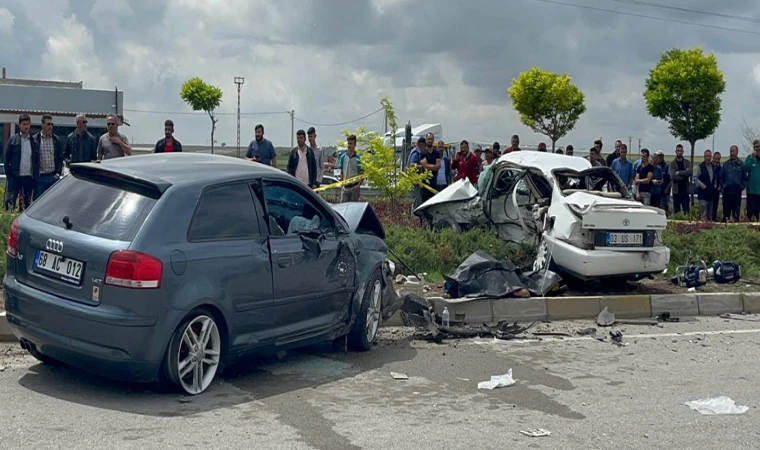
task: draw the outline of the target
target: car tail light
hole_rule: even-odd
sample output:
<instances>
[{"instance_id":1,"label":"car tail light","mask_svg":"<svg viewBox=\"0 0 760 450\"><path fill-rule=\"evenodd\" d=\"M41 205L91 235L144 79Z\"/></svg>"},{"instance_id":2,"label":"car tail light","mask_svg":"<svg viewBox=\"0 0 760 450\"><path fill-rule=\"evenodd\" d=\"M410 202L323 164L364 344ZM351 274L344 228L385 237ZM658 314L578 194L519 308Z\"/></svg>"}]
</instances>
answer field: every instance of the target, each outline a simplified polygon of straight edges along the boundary
<instances>
[{"instance_id":1,"label":"car tail light","mask_svg":"<svg viewBox=\"0 0 760 450\"><path fill-rule=\"evenodd\" d=\"M113 252L110 256L107 265L105 277L105 284L115 286L138 289L155 289L160 287L163 265L161 261L149 255L140 252L123 250Z\"/></svg>"},{"instance_id":2,"label":"car tail light","mask_svg":"<svg viewBox=\"0 0 760 450\"><path fill-rule=\"evenodd\" d=\"M7 254L10 256L15 258L17 254L18 238L18 221L16 218L13 222L9 233L7 249Z\"/></svg>"}]
</instances>

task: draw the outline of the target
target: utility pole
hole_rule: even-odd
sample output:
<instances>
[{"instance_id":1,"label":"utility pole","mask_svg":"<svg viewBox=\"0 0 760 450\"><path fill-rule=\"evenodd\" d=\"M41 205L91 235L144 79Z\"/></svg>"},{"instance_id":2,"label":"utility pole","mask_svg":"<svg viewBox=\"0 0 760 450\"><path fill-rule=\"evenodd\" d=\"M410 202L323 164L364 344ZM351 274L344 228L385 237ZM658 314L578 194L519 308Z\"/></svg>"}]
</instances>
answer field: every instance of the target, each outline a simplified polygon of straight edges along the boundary
<instances>
[{"instance_id":1,"label":"utility pole","mask_svg":"<svg viewBox=\"0 0 760 450\"><path fill-rule=\"evenodd\" d=\"M715 134L713 134L712 139L712 149L714 153L715 150Z\"/></svg>"},{"instance_id":2,"label":"utility pole","mask_svg":"<svg viewBox=\"0 0 760 450\"><path fill-rule=\"evenodd\" d=\"M631 136L627 137L629 138L629 144L628 146L629 152L632 148L632 141L633 137Z\"/></svg>"},{"instance_id":3,"label":"utility pole","mask_svg":"<svg viewBox=\"0 0 760 450\"><path fill-rule=\"evenodd\" d=\"M638 149L640 153L641 150L641 144L642 140L641 138L637 138L638 140Z\"/></svg>"},{"instance_id":4,"label":"utility pole","mask_svg":"<svg viewBox=\"0 0 760 450\"><path fill-rule=\"evenodd\" d=\"M241 103L241 90L244 83L244 78L237 76L233 78L235 85L236 83L238 96L237 99L238 103L237 104L237 157L240 158L240 145L241 141L240 130L240 125L241 111L240 107Z\"/></svg>"},{"instance_id":5,"label":"utility pole","mask_svg":"<svg viewBox=\"0 0 760 450\"><path fill-rule=\"evenodd\" d=\"M387 135L388 127L388 119L387 114L384 110L384 128L383 135L384 137L386 133ZM395 142L394 145L395 147Z\"/></svg>"},{"instance_id":6,"label":"utility pole","mask_svg":"<svg viewBox=\"0 0 760 450\"><path fill-rule=\"evenodd\" d=\"M293 110L286 112L290 115L291 123L291 148L294 148L294 137L295 133L294 128L294 110Z\"/></svg>"}]
</instances>

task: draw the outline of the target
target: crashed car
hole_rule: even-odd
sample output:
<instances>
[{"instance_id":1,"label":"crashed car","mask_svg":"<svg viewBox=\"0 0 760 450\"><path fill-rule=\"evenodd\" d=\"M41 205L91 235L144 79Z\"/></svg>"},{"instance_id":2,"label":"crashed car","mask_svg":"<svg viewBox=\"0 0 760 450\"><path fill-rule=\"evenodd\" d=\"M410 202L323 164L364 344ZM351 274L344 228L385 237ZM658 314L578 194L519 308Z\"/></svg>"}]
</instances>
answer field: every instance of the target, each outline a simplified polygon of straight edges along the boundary
<instances>
[{"instance_id":1,"label":"crashed car","mask_svg":"<svg viewBox=\"0 0 760 450\"><path fill-rule=\"evenodd\" d=\"M8 241L7 268L3 283L8 323L24 349L43 362L62 362L116 379L178 386L188 394L204 393L223 367L255 350L277 351L345 337L349 347L362 351L370 350L380 324L401 305L393 290L382 226L369 205L361 203L339 205L349 221L297 179L273 168L222 156L182 153L149 155L72 165L70 175L62 178L13 222Z\"/></svg>"},{"instance_id":2,"label":"crashed car","mask_svg":"<svg viewBox=\"0 0 760 450\"><path fill-rule=\"evenodd\" d=\"M457 231L474 226L492 226L500 238L512 242L534 242L537 248L537 256L532 266L535 271L549 266L558 273L583 280L610 278L625 280L638 279L662 272L668 265L671 250L663 244L662 233L668 223L664 211L635 201L618 176L608 167L592 167L589 161L583 158L542 152L522 151L503 155L482 177L480 191L466 180L458 181L415 209L415 214L425 218L435 228L451 228Z\"/></svg>"}]
</instances>

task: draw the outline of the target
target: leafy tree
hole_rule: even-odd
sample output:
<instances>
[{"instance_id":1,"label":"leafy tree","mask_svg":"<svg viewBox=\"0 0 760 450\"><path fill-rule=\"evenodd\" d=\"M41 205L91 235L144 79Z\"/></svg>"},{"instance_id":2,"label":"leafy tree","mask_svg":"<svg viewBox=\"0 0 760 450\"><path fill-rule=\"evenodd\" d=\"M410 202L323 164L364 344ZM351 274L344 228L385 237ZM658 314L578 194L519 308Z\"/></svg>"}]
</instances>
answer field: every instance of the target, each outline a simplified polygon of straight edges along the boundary
<instances>
[{"instance_id":1,"label":"leafy tree","mask_svg":"<svg viewBox=\"0 0 760 450\"><path fill-rule=\"evenodd\" d=\"M384 145L382 137L376 132L366 130L362 126L353 131L349 130L342 130L343 137L347 137L353 134L357 137L356 151L361 155L363 172L372 187L381 191L385 197L389 199L393 208L397 205L398 199L411 191L413 187L426 181L432 174L427 171L420 173L415 164L402 171L394 147ZM395 132L398 128L396 115L393 106L387 98L383 97L380 102L385 112L388 122L388 126L392 131L391 143L395 143L396 139ZM339 141L337 146L342 147L346 146L346 141Z\"/></svg>"},{"instance_id":2,"label":"leafy tree","mask_svg":"<svg viewBox=\"0 0 760 450\"><path fill-rule=\"evenodd\" d=\"M673 49L662 54L660 61L655 68L651 70L645 85L644 97L649 115L668 122L671 134L675 137L689 142L691 146L691 170L693 175L695 160L695 142L706 138L714 133L721 121L721 101L720 96L725 90L726 84L715 57L712 53L705 55L700 47L687 50Z\"/></svg>"},{"instance_id":3,"label":"leafy tree","mask_svg":"<svg viewBox=\"0 0 760 450\"><path fill-rule=\"evenodd\" d=\"M511 87L507 91L518 114L522 123L530 128L535 132L545 135L552 141L552 152L554 151L556 141L564 136L574 128L579 118L586 110L584 103L585 96L580 89L571 83L571 79L567 74L559 75L534 66L529 70L520 74L517 78L513 79Z\"/></svg>"},{"instance_id":4,"label":"leafy tree","mask_svg":"<svg viewBox=\"0 0 760 450\"><path fill-rule=\"evenodd\" d=\"M185 82L181 87L180 96L195 111L205 111L209 116L212 122L211 135L211 153L214 154L214 137L216 126L218 120L215 116L215 110L221 103L223 94L221 88L205 83L200 77L193 77Z\"/></svg>"}]
</instances>

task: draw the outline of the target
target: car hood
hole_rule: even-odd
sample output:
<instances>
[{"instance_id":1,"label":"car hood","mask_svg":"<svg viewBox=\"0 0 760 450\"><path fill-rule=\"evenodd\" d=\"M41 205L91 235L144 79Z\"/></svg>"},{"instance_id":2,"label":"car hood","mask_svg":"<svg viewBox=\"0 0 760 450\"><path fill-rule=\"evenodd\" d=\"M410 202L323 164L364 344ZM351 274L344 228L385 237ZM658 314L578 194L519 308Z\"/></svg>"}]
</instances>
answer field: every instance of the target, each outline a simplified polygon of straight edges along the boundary
<instances>
[{"instance_id":1,"label":"car hood","mask_svg":"<svg viewBox=\"0 0 760 450\"><path fill-rule=\"evenodd\" d=\"M478 191L476 187L472 185L468 179L463 179L457 181L441 191L437 194L416 208L414 212L425 210L431 206L445 203L458 202L462 202L470 200L478 195Z\"/></svg>"},{"instance_id":2,"label":"car hood","mask_svg":"<svg viewBox=\"0 0 760 450\"><path fill-rule=\"evenodd\" d=\"M386 238L382 224L370 204L365 202L346 202L348 203L332 204L330 205L335 211L343 217L352 232L361 233L371 233L382 239Z\"/></svg>"}]
</instances>

